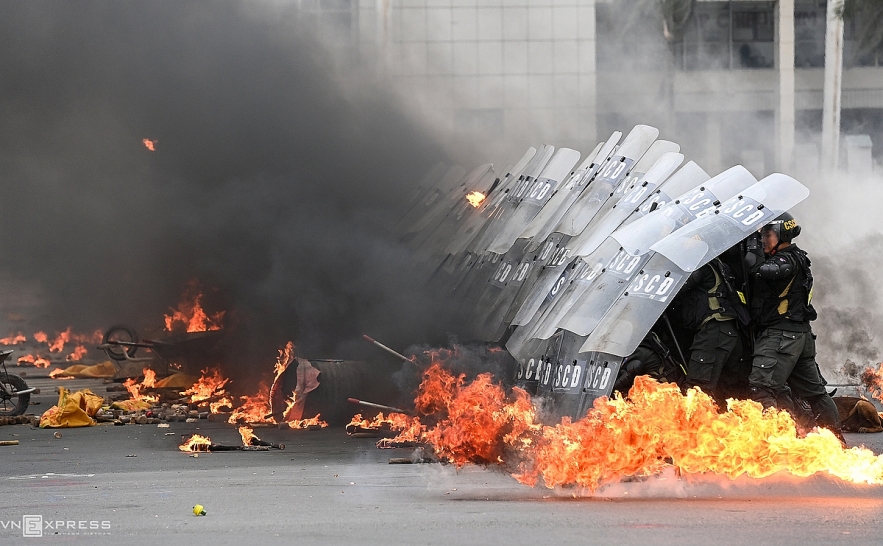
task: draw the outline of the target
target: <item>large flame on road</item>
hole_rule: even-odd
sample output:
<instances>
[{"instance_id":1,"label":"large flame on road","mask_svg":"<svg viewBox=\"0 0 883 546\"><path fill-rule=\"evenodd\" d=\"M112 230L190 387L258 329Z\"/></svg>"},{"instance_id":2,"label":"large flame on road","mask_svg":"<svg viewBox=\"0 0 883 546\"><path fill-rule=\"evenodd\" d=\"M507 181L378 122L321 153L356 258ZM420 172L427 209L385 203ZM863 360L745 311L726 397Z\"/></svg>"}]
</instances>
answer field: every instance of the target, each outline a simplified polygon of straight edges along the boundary
<instances>
[{"instance_id":1,"label":"large flame on road","mask_svg":"<svg viewBox=\"0 0 883 546\"><path fill-rule=\"evenodd\" d=\"M285 424L291 429L307 429L313 427L317 427L324 428L328 426L327 422L321 420L321 414L317 414L315 417L311 418L287 421Z\"/></svg>"},{"instance_id":2,"label":"large flame on road","mask_svg":"<svg viewBox=\"0 0 883 546\"><path fill-rule=\"evenodd\" d=\"M200 379L192 386L188 389L179 393L184 396L190 395L190 402L195 403L202 402L225 394L224 386L230 381L222 376L219 369L215 368L211 370L207 369L202 370Z\"/></svg>"},{"instance_id":3,"label":"large flame on road","mask_svg":"<svg viewBox=\"0 0 883 546\"><path fill-rule=\"evenodd\" d=\"M478 208L485 199L486 197L482 192L474 191L466 195L467 200L473 207Z\"/></svg>"},{"instance_id":4,"label":"large flame on road","mask_svg":"<svg viewBox=\"0 0 883 546\"><path fill-rule=\"evenodd\" d=\"M744 475L760 479L782 471L802 477L820 473L856 483L883 484L883 458L864 448L844 449L835 435L826 429L816 429L800 438L794 421L787 412L763 408L757 402L729 400L727 411L720 413L713 400L699 389L690 389L685 396L675 384L660 384L647 377L638 377L627 398L599 399L585 417L574 422L568 417L555 426L542 426L528 394L517 387L509 394L486 373L467 383L464 375L454 376L435 363L426 371L416 401L417 410L434 422L419 433L417 440L433 445L438 455L459 466L469 463L502 465L524 484L535 485L541 480L545 486L578 485L591 491L628 477L653 475L672 467L682 473L715 473L734 478ZM403 441L409 438L397 437L393 441Z\"/></svg>"},{"instance_id":5,"label":"large flame on road","mask_svg":"<svg viewBox=\"0 0 883 546\"><path fill-rule=\"evenodd\" d=\"M172 315L165 315L165 329L170 332L182 326L187 333L217 330L221 329L225 311L220 311L209 315L202 307L201 303L203 295L196 283L192 281L177 309L172 309Z\"/></svg>"},{"instance_id":6,"label":"large flame on road","mask_svg":"<svg viewBox=\"0 0 883 546\"><path fill-rule=\"evenodd\" d=\"M20 332L10 335L4 338L0 339L0 344L5 345L14 345L26 342L27 338Z\"/></svg>"},{"instance_id":7,"label":"large flame on road","mask_svg":"<svg viewBox=\"0 0 883 546\"><path fill-rule=\"evenodd\" d=\"M248 423L261 423L274 422L271 414L271 410L269 394L270 387L265 382L261 382L258 388L258 392L252 396L239 396L241 403L239 407L235 408L228 419L228 423L235 424L243 422Z\"/></svg>"},{"instance_id":8,"label":"large flame on road","mask_svg":"<svg viewBox=\"0 0 883 546\"><path fill-rule=\"evenodd\" d=\"M861 375L861 382L872 396L877 399L883 401L883 363L880 363L877 370L866 366Z\"/></svg>"},{"instance_id":9,"label":"large flame on road","mask_svg":"<svg viewBox=\"0 0 883 546\"><path fill-rule=\"evenodd\" d=\"M46 368L50 366L51 362L47 359L41 356L28 354L18 358L18 365L29 364L33 365L39 368Z\"/></svg>"},{"instance_id":10,"label":"large flame on road","mask_svg":"<svg viewBox=\"0 0 883 546\"><path fill-rule=\"evenodd\" d=\"M142 373L144 378L141 382L137 382L134 378L127 379L123 384L130 394L132 400L150 402L154 403L159 401L159 397L155 395L146 395L142 394L143 389L152 388L156 386L156 373L152 370L148 368L143 368Z\"/></svg>"},{"instance_id":11,"label":"large flame on road","mask_svg":"<svg viewBox=\"0 0 883 546\"><path fill-rule=\"evenodd\" d=\"M212 443L210 438L196 434L195 434L189 438L189 439L179 446L179 450L186 452L208 452Z\"/></svg>"}]
</instances>

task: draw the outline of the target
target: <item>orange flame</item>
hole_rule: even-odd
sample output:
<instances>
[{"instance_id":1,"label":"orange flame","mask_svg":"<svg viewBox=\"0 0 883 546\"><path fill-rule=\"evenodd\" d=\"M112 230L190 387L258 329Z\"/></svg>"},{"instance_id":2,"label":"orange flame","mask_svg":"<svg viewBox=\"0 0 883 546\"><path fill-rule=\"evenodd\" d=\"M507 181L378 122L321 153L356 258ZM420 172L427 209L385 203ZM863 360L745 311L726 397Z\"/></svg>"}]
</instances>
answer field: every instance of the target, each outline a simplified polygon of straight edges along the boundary
<instances>
[{"instance_id":1,"label":"orange flame","mask_svg":"<svg viewBox=\"0 0 883 546\"><path fill-rule=\"evenodd\" d=\"M48 373L48 377L55 379L61 380L68 379L73 379L73 376L66 376L62 375L65 370L61 368L57 368Z\"/></svg>"},{"instance_id":2,"label":"orange flame","mask_svg":"<svg viewBox=\"0 0 883 546\"><path fill-rule=\"evenodd\" d=\"M294 359L294 347L293 342L289 341L284 348L279 350L279 355L274 366L274 378L277 379L284 372Z\"/></svg>"},{"instance_id":3,"label":"orange flame","mask_svg":"<svg viewBox=\"0 0 883 546\"><path fill-rule=\"evenodd\" d=\"M883 363L880 363L877 370L866 366L861 375L861 382L872 396L877 399L883 401Z\"/></svg>"},{"instance_id":4,"label":"orange flame","mask_svg":"<svg viewBox=\"0 0 883 546\"><path fill-rule=\"evenodd\" d=\"M198 381L193 386L186 390L179 393L184 396L191 395L190 402L195 403L204 401L214 397L224 395L225 391L224 386L229 382L229 378L223 378L220 373L219 369L213 368L209 376L209 370L205 369L201 371L202 375Z\"/></svg>"},{"instance_id":5,"label":"orange flame","mask_svg":"<svg viewBox=\"0 0 883 546\"><path fill-rule=\"evenodd\" d=\"M41 331L39 331L34 334L34 339L39 343L48 343L48 337L46 333Z\"/></svg>"},{"instance_id":6,"label":"orange flame","mask_svg":"<svg viewBox=\"0 0 883 546\"><path fill-rule=\"evenodd\" d=\"M233 402L229 397L224 397L217 401L209 404L210 413L215 414L220 413L221 408L225 407L232 410Z\"/></svg>"},{"instance_id":7,"label":"orange flame","mask_svg":"<svg viewBox=\"0 0 883 546\"><path fill-rule=\"evenodd\" d=\"M44 357L32 355L25 355L18 358L18 365L27 364L31 364L39 368L46 368L50 366L50 361Z\"/></svg>"},{"instance_id":8,"label":"orange flame","mask_svg":"<svg viewBox=\"0 0 883 546\"><path fill-rule=\"evenodd\" d=\"M88 351L84 346L79 345L74 349L73 353L69 354L66 358L66 360L71 361L80 361L85 355Z\"/></svg>"},{"instance_id":9,"label":"orange flame","mask_svg":"<svg viewBox=\"0 0 883 546\"><path fill-rule=\"evenodd\" d=\"M258 393L253 396L240 396L242 404L233 411L228 419L228 423L235 424L240 422L255 423L273 422L271 414L271 410L269 394L269 387L265 382L261 382L258 389Z\"/></svg>"},{"instance_id":10,"label":"orange flame","mask_svg":"<svg viewBox=\"0 0 883 546\"><path fill-rule=\"evenodd\" d=\"M172 315L165 315L165 329L170 332L180 325L189 333L206 331L221 330L225 311L220 311L210 316L202 309L201 302L203 295L192 282L177 309L172 309Z\"/></svg>"},{"instance_id":11,"label":"orange flame","mask_svg":"<svg viewBox=\"0 0 883 546\"><path fill-rule=\"evenodd\" d=\"M0 339L0 344L5 345L13 345L23 343L27 341L27 338L20 332L14 334L10 334L8 337Z\"/></svg>"},{"instance_id":12,"label":"orange flame","mask_svg":"<svg viewBox=\"0 0 883 546\"><path fill-rule=\"evenodd\" d=\"M241 436L242 440L244 446L249 446L253 445L253 442L259 442L260 440L254 433L252 428L246 425L240 426L238 430Z\"/></svg>"},{"instance_id":13,"label":"orange flame","mask_svg":"<svg viewBox=\"0 0 883 546\"><path fill-rule=\"evenodd\" d=\"M142 141L145 147L152 152L155 151L155 145L157 141L144 138Z\"/></svg>"},{"instance_id":14,"label":"orange flame","mask_svg":"<svg viewBox=\"0 0 883 546\"><path fill-rule=\"evenodd\" d=\"M181 445L179 446L179 450L186 452L208 452L212 443L210 438L196 434L195 434Z\"/></svg>"},{"instance_id":15,"label":"orange flame","mask_svg":"<svg viewBox=\"0 0 883 546\"><path fill-rule=\"evenodd\" d=\"M382 412L376 415L372 420L363 419L362 414L356 414L346 426L347 431L354 429L381 430L387 429L394 431L400 431L397 437L403 441L415 441L425 431L425 427L420 422L418 418L399 413L390 413L386 418Z\"/></svg>"},{"instance_id":16,"label":"orange flame","mask_svg":"<svg viewBox=\"0 0 883 546\"><path fill-rule=\"evenodd\" d=\"M744 474L758 479L783 471L802 477L822 473L856 483L883 484L883 458L864 448L845 449L828 429L817 429L799 438L796 425L787 411L765 410L757 402L729 400L727 411L720 413L712 398L695 388L683 395L677 385L658 383L646 377L638 377L627 398L598 399L588 414L577 422L565 417L556 426L543 426L537 422L537 413L525 391L514 387L510 398L486 373L467 384L463 375L455 377L435 363L425 372L417 400L418 410L438 420L418 434L417 440L431 444L439 455L459 466L469 463L498 464L515 470L516 479L531 486L542 480L546 486L579 485L591 491L625 477L653 475L672 467L683 473L715 473L735 478ZM394 441L412 439L399 436Z\"/></svg>"},{"instance_id":17,"label":"orange flame","mask_svg":"<svg viewBox=\"0 0 883 546\"><path fill-rule=\"evenodd\" d=\"M320 415L322 414L317 414L315 417L307 419L293 420L287 422L289 428L294 429L306 429L313 426L318 426L324 428L328 426L327 422L320 420Z\"/></svg>"},{"instance_id":18,"label":"orange flame","mask_svg":"<svg viewBox=\"0 0 883 546\"><path fill-rule=\"evenodd\" d=\"M155 402L159 402L159 396L153 395L145 395L141 394L142 390L155 387L156 383L156 374L152 369L144 368L142 371L144 378L139 384L134 378L130 378L122 384L130 393L132 400L138 401Z\"/></svg>"},{"instance_id":19,"label":"orange flame","mask_svg":"<svg viewBox=\"0 0 883 546\"><path fill-rule=\"evenodd\" d=\"M474 191L466 195L467 200L473 207L478 208L485 199L486 197L482 192Z\"/></svg>"}]
</instances>

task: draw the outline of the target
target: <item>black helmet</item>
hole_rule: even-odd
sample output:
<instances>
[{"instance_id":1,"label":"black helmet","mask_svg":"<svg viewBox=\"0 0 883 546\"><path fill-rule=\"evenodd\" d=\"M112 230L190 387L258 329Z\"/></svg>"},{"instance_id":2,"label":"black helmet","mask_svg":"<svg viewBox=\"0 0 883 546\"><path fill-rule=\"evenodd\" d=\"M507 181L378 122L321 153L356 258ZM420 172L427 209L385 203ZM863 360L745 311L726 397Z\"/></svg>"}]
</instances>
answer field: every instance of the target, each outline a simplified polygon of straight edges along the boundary
<instances>
[{"instance_id":1,"label":"black helmet","mask_svg":"<svg viewBox=\"0 0 883 546\"><path fill-rule=\"evenodd\" d=\"M762 232L773 231L780 242L790 242L801 233L801 228L797 223L793 216L789 212L784 212L774 220L762 227Z\"/></svg>"}]
</instances>

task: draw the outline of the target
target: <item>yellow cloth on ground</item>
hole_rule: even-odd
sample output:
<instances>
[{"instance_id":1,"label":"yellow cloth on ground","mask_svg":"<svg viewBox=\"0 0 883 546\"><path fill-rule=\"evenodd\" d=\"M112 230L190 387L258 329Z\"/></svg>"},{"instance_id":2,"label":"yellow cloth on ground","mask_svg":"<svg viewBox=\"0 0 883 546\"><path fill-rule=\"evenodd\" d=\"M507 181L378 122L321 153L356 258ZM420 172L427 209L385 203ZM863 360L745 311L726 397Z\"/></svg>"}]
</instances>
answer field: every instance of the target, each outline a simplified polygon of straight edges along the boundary
<instances>
[{"instance_id":1,"label":"yellow cloth on ground","mask_svg":"<svg viewBox=\"0 0 883 546\"><path fill-rule=\"evenodd\" d=\"M103 398L86 389L71 393L67 389L59 387L59 399L57 405L50 408L40 417L40 428L65 428L91 426L95 424L92 418L96 414L103 404Z\"/></svg>"},{"instance_id":2,"label":"yellow cloth on ground","mask_svg":"<svg viewBox=\"0 0 883 546\"><path fill-rule=\"evenodd\" d=\"M162 379L156 381L154 388L184 388L184 389L192 387L199 379L199 377L194 376L182 373L176 373Z\"/></svg>"},{"instance_id":3,"label":"yellow cloth on ground","mask_svg":"<svg viewBox=\"0 0 883 546\"><path fill-rule=\"evenodd\" d=\"M59 375L66 377L83 378L113 378L116 373L116 366L110 361L106 361L101 363L89 366L79 364L71 366L63 370Z\"/></svg>"},{"instance_id":4,"label":"yellow cloth on ground","mask_svg":"<svg viewBox=\"0 0 883 546\"><path fill-rule=\"evenodd\" d=\"M136 411L150 409L155 404L142 400L122 400L120 401L116 401L111 404L111 409L116 409L126 411Z\"/></svg>"}]
</instances>

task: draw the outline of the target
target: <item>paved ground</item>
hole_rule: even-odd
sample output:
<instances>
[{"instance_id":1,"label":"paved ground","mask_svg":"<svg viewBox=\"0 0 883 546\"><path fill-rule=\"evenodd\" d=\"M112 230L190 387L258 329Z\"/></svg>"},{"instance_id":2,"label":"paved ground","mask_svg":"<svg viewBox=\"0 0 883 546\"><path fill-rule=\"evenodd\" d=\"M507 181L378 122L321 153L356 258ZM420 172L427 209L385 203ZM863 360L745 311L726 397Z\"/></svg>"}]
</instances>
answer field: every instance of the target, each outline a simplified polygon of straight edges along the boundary
<instances>
[{"instance_id":1,"label":"paved ground","mask_svg":"<svg viewBox=\"0 0 883 546\"><path fill-rule=\"evenodd\" d=\"M410 455L410 450L377 450L372 439L351 439L341 430L303 431L256 429L263 439L287 444L285 451L213 453L192 457L176 449L183 433L201 432L219 443L238 444L238 431L224 424L202 421L193 424L173 423L166 429L154 425L104 426L61 430L61 439L52 431L20 426L0 427L0 439L19 439L20 445L0 448L0 544L79 540L96 544L448 544L832 544L878 544L883 517L883 487L859 487L821 478L800 480L783 477L764 481L712 479L686 481L673 476L612 486L595 497L574 497L578 491L525 487L503 473L477 468L456 469L440 464L390 465L389 458ZM43 517L43 539L23 538L20 525L25 514ZM30 384L44 388L34 409L41 412L54 402L51 380L28 377ZM847 436L852 444L864 443L881 453L883 434ZM96 381L66 382L70 388L91 385L96 392L104 390ZM197 502L204 505L208 515L195 517L190 510Z\"/></svg>"}]
</instances>

